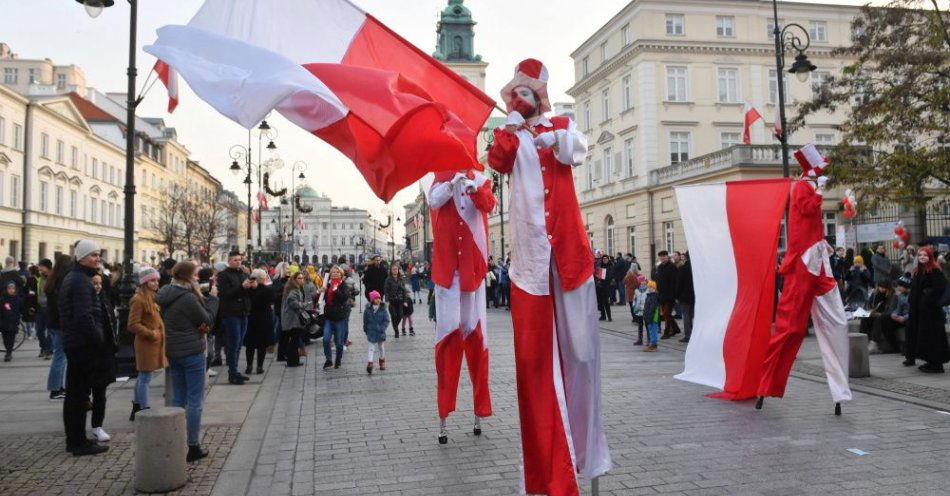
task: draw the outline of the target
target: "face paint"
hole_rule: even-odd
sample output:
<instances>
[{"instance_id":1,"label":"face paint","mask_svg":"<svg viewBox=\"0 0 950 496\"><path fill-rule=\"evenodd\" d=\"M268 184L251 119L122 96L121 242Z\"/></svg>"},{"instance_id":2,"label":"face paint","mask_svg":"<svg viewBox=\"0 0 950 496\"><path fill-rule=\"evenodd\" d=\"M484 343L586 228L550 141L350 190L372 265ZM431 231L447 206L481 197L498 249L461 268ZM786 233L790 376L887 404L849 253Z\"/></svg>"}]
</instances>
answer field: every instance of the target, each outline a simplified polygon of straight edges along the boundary
<instances>
[{"instance_id":1,"label":"face paint","mask_svg":"<svg viewBox=\"0 0 950 496\"><path fill-rule=\"evenodd\" d=\"M513 99L511 104L512 110L518 111L524 118L528 118L536 114L537 102L531 89L524 86L519 86L513 90L512 95Z\"/></svg>"}]
</instances>

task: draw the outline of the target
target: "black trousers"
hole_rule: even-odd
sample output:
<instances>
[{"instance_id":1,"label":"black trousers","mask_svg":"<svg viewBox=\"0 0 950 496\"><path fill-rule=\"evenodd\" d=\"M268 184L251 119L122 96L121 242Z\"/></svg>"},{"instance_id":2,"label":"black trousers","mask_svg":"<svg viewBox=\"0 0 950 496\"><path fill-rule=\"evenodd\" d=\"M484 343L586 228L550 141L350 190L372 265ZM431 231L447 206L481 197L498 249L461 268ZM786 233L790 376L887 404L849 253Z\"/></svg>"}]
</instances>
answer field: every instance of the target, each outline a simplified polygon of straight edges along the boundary
<instances>
[{"instance_id":1,"label":"black trousers","mask_svg":"<svg viewBox=\"0 0 950 496\"><path fill-rule=\"evenodd\" d=\"M299 347L298 345L302 329L298 328L288 330L282 330L280 346L283 348L286 359L286 364L290 366L295 366L300 364ZM261 364L263 362L263 358L259 358Z\"/></svg>"},{"instance_id":2,"label":"black trousers","mask_svg":"<svg viewBox=\"0 0 950 496\"><path fill-rule=\"evenodd\" d=\"M398 338L399 332L399 325L402 319L403 307L401 302L390 302L389 307L389 312L391 319L391 323L395 333Z\"/></svg>"},{"instance_id":3,"label":"black trousers","mask_svg":"<svg viewBox=\"0 0 950 496\"><path fill-rule=\"evenodd\" d=\"M17 329L2 329L2 338L5 350L8 353L12 353L15 345L15 340Z\"/></svg>"},{"instance_id":4,"label":"black trousers","mask_svg":"<svg viewBox=\"0 0 950 496\"><path fill-rule=\"evenodd\" d=\"M91 425L93 428L102 427L104 420L106 405L106 385L101 386L92 386L92 412Z\"/></svg>"},{"instance_id":5,"label":"black trousers","mask_svg":"<svg viewBox=\"0 0 950 496\"><path fill-rule=\"evenodd\" d=\"M266 346L246 346L246 356L247 368L250 368L254 362L255 353L256 351L257 357L256 363L258 368L262 368L264 361L266 353Z\"/></svg>"},{"instance_id":6,"label":"black trousers","mask_svg":"<svg viewBox=\"0 0 950 496\"><path fill-rule=\"evenodd\" d=\"M66 350L67 363L66 382L65 386L66 396L63 406L63 416L67 447L71 448L83 445L88 442L85 431L87 406L92 390L92 362L89 357L93 354L92 350L77 349L75 350Z\"/></svg>"}]
</instances>

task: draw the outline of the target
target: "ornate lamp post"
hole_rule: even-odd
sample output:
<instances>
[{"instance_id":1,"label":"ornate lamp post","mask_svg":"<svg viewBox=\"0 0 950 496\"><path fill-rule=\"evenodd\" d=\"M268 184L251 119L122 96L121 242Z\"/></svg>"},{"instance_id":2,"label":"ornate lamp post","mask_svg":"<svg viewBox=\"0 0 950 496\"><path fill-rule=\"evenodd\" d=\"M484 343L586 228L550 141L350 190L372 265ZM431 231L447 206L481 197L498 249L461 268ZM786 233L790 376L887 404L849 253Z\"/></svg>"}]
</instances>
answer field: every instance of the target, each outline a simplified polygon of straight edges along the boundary
<instances>
[{"instance_id":1,"label":"ornate lamp post","mask_svg":"<svg viewBox=\"0 0 950 496\"><path fill-rule=\"evenodd\" d=\"M794 63L789 70L790 74L795 74L798 79L803 82L807 81L811 72L817 68L808 59L804 52L810 47L810 39L807 29L795 22L780 28L777 7L777 0L773 0L774 29L773 34L775 43L777 88L779 101L781 132L778 136L782 147L783 169L783 177L790 177L789 162L788 133L786 117L784 80L785 54L786 50L793 50L797 52ZM797 28L804 38L800 38L791 28Z\"/></svg>"},{"instance_id":2,"label":"ornate lamp post","mask_svg":"<svg viewBox=\"0 0 950 496\"><path fill-rule=\"evenodd\" d=\"M492 172L493 192L498 196L499 202L500 229L501 243L501 260L505 261L505 230L504 217L505 213L504 206L504 177L496 172ZM485 129L483 132L483 137L487 143L486 150L490 150L494 140L494 129Z\"/></svg>"}]
</instances>

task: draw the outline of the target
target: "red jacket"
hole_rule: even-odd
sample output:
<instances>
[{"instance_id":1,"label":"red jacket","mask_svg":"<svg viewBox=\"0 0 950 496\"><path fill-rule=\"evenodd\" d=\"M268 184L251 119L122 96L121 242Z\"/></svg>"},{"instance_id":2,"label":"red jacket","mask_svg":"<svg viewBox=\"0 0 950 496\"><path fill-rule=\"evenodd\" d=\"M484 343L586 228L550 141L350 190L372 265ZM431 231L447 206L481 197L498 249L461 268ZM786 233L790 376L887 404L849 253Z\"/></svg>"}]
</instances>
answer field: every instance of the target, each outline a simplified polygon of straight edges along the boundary
<instances>
[{"instance_id":1,"label":"red jacket","mask_svg":"<svg viewBox=\"0 0 950 496\"><path fill-rule=\"evenodd\" d=\"M482 283L487 270L488 213L494 209L495 203L491 182L482 175L469 172L469 178L481 183L474 193L468 195L456 194L461 185L451 188L452 196L442 206L430 209L433 225L433 250L432 279L435 284L445 288L451 287L454 276L457 270L460 280L460 290L467 292L476 291ZM436 188L445 188L454 176L456 172L438 172L430 190L430 196L435 196Z\"/></svg>"},{"instance_id":2,"label":"red jacket","mask_svg":"<svg viewBox=\"0 0 950 496\"><path fill-rule=\"evenodd\" d=\"M552 148L537 148L537 160L524 158L534 156L529 153L522 153L519 160L519 147L531 145L521 141L518 136L503 129L496 129L494 135L494 141L489 154L489 165L503 174L511 174L512 181L522 181L526 183L512 185L512 194L520 190L525 197L512 200L511 220L513 224L524 221L517 216L529 216L531 212L517 210L522 207L529 210L544 209L546 237L551 249L549 253L526 253L516 254L518 247L513 245L512 267L510 274L513 282L533 295L542 290L547 294L546 281L541 279L550 277L549 268L550 259L541 257L553 256L561 279L561 288L565 291L573 290L588 280L593 274L592 254L575 193L572 166L559 161ZM562 116L549 119L541 119L534 129L538 134L558 130L572 131L570 120ZM514 236L513 243L521 243L525 246L543 246L533 233L525 234L525 239L518 239L519 233L512 227ZM540 169L541 184L529 183L535 174L517 173L516 167Z\"/></svg>"}]
</instances>

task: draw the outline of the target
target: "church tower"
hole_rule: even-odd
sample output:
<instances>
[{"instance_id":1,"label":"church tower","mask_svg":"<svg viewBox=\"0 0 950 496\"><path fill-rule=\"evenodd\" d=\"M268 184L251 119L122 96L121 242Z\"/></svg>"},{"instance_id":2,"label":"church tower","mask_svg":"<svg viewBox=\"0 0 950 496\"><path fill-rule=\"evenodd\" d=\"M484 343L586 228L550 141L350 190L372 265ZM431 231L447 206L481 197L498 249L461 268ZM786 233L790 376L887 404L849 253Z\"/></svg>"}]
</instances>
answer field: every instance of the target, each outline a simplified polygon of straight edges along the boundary
<instances>
[{"instance_id":1,"label":"church tower","mask_svg":"<svg viewBox=\"0 0 950 496\"><path fill-rule=\"evenodd\" d=\"M437 25L437 44L436 51L432 56L483 91L485 90L485 80L488 63L481 60L481 56L475 54L474 45L474 23L470 10L463 5L464 0L449 0L448 5L440 14L440 19Z\"/></svg>"}]
</instances>

